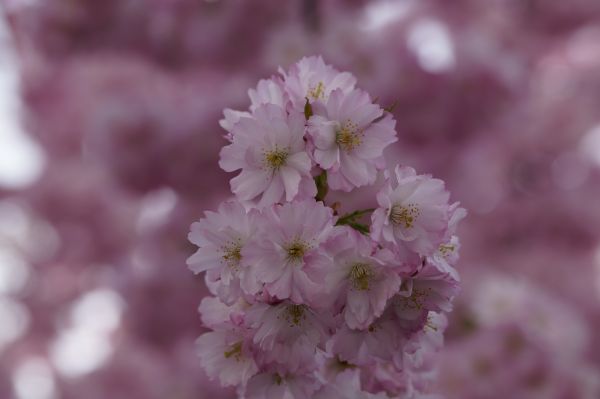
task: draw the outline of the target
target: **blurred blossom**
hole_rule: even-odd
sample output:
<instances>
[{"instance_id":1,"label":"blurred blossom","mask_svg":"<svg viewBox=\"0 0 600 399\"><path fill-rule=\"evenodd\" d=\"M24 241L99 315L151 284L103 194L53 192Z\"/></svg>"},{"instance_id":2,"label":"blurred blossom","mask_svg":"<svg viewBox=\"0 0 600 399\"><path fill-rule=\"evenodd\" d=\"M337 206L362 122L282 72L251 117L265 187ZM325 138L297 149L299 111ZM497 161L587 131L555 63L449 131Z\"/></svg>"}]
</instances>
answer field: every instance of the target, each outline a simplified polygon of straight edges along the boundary
<instances>
[{"instance_id":1,"label":"blurred blossom","mask_svg":"<svg viewBox=\"0 0 600 399\"><path fill-rule=\"evenodd\" d=\"M453 330L454 341L442 355L440 390L447 393L449 398L472 398L504 396L526 398L594 398L600 394L600 386L597 379L600 369L585 358L589 349L591 332L577 309L542 291L531 282L506 275L477 273L480 284L471 286L464 294L458 309L458 318Z\"/></svg>"},{"instance_id":2,"label":"blurred blossom","mask_svg":"<svg viewBox=\"0 0 600 399\"><path fill-rule=\"evenodd\" d=\"M580 142L580 146L581 150L586 157L592 162L600 167L600 125L593 128L587 132Z\"/></svg>"},{"instance_id":3,"label":"blurred blossom","mask_svg":"<svg viewBox=\"0 0 600 399\"><path fill-rule=\"evenodd\" d=\"M51 399L55 397L55 383L51 368L43 358L29 358L22 361L22 363L17 367L13 377L14 390L18 399Z\"/></svg>"},{"instance_id":4,"label":"blurred blossom","mask_svg":"<svg viewBox=\"0 0 600 399\"><path fill-rule=\"evenodd\" d=\"M401 0L397 1L378 0L369 3L365 5L364 13L364 17L360 24L362 28L367 31L374 31L379 30L392 23L398 20L407 14L413 4L413 0Z\"/></svg>"},{"instance_id":5,"label":"blurred blossom","mask_svg":"<svg viewBox=\"0 0 600 399\"><path fill-rule=\"evenodd\" d=\"M106 290L99 290L87 293L75 303L71 311L69 326L64 328L50 348L50 355L53 362L58 371L67 376L73 377L88 373L101 366L106 362L113 349L109 339L110 333L118 326L121 312L121 300L116 293Z\"/></svg>"},{"instance_id":6,"label":"blurred blossom","mask_svg":"<svg viewBox=\"0 0 600 399\"><path fill-rule=\"evenodd\" d=\"M416 54L419 63L424 70L435 73L444 71L452 67L455 61L454 58L453 46L451 42L447 31L441 23L435 20L429 19L424 19L416 22L409 31L407 40L409 49Z\"/></svg>"},{"instance_id":7,"label":"blurred blossom","mask_svg":"<svg viewBox=\"0 0 600 399\"><path fill-rule=\"evenodd\" d=\"M6 346L19 338L26 332L30 322L30 316L25 306L17 301L4 297L0 297L0 350L5 349Z\"/></svg>"},{"instance_id":8,"label":"blurred blossom","mask_svg":"<svg viewBox=\"0 0 600 399\"><path fill-rule=\"evenodd\" d=\"M11 42L11 38L5 19L0 19L0 133L0 186L11 188L21 188L33 183L41 173L44 161L43 153L40 147L28 137L20 125L19 117L21 110L18 94L19 90L17 62Z\"/></svg>"}]
</instances>

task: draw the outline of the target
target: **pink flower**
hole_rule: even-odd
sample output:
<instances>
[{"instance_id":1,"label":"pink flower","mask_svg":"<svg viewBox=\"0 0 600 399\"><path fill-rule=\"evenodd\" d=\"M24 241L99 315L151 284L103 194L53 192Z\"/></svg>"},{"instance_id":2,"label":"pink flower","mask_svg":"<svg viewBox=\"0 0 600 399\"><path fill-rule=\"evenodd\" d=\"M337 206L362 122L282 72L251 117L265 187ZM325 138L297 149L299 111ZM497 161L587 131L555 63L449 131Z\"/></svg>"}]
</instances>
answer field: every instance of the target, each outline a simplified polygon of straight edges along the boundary
<instances>
[{"instance_id":1,"label":"pink flower","mask_svg":"<svg viewBox=\"0 0 600 399\"><path fill-rule=\"evenodd\" d=\"M449 242L440 245L437 251L431 256L427 258L427 262L430 264L441 273L447 276L451 279L458 282L460 278L458 273L452 265L456 263L458 259L458 254L460 247L460 242L458 236L452 236Z\"/></svg>"},{"instance_id":2,"label":"pink flower","mask_svg":"<svg viewBox=\"0 0 600 399\"><path fill-rule=\"evenodd\" d=\"M265 363L271 363L284 364L283 369L295 372L300 369L307 370L314 370L315 356L317 347L322 347L328 336L328 328L331 323L331 315L321 315L307 305L301 305L288 301L273 305L262 303L255 303L246 311L246 324L253 332L253 341L261 351L260 359Z\"/></svg>"},{"instance_id":3,"label":"pink flower","mask_svg":"<svg viewBox=\"0 0 600 399\"><path fill-rule=\"evenodd\" d=\"M192 224L188 239L200 248L187 261L189 268L195 273L208 272L207 280L215 282L211 285L224 302L231 303L241 295L240 285L250 284L243 281L245 277L245 263L242 258L241 250L254 232L258 212L254 210L247 212L243 206L237 202L232 201L222 203L216 212L207 211L204 218Z\"/></svg>"},{"instance_id":4,"label":"pink flower","mask_svg":"<svg viewBox=\"0 0 600 399\"><path fill-rule=\"evenodd\" d=\"M416 175L415 170L409 167L396 166L394 176L387 176L387 183L377 195L377 200L379 208L374 211L372 217L372 235L375 240L382 239L391 243L404 242L408 247L422 255L427 255L436 250L443 241L447 233L450 216L450 209L448 204L449 194L445 189L443 181L432 178L428 175Z\"/></svg>"},{"instance_id":5,"label":"pink flower","mask_svg":"<svg viewBox=\"0 0 600 399\"><path fill-rule=\"evenodd\" d=\"M246 117L251 117L251 113L244 111L240 111L234 110L227 108L223 110L224 118L219 121L219 125L228 133L224 136L229 142L233 142L233 136L232 131L234 126L238 123L241 118Z\"/></svg>"},{"instance_id":6,"label":"pink flower","mask_svg":"<svg viewBox=\"0 0 600 399\"><path fill-rule=\"evenodd\" d=\"M252 337L249 330L243 325L244 319L244 311L240 302L229 307L217 298L206 297L202 300L199 310L204 325L214 330L199 337L196 343L198 355L208 376L212 378L218 378L223 386L235 386L246 383L251 376L258 372L258 367L254 358L252 344Z\"/></svg>"},{"instance_id":7,"label":"pink flower","mask_svg":"<svg viewBox=\"0 0 600 399\"><path fill-rule=\"evenodd\" d=\"M258 368L253 358L248 345L248 341L238 333L233 331L214 331L203 334L199 337L196 343L198 355L207 374L211 378L218 378L220 382L223 386L235 386L246 383L252 376L258 372Z\"/></svg>"},{"instance_id":8,"label":"pink flower","mask_svg":"<svg viewBox=\"0 0 600 399\"><path fill-rule=\"evenodd\" d=\"M266 104L257 107L251 117L241 117L232 130L233 142L222 149L219 163L222 169L229 172L241 169L241 173L231 180L231 189L242 202L252 200L261 195L258 205L263 206L279 202L283 199L290 201L296 198L313 197L316 193L316 187L310 174L311 162L305 150L304 135L305 118L303 114L294 112L287 114L283 108L275 105Z\"/></svg>"},{"instance_id":9,"label":"pink flower","mask_svg":"<svg viewBox=\"0 0 600 399\"><path fill-rule=\"evenodd\" d=\"M285 109L288 103L288 99L283 87L283 83L280 77L273 76L271 79L264 79L260 80L255 89L249 89L248 94L250 98L251 102L249 109L250 112L246 111L239 111L226 108L223 112L224 118L219 121L220 126L227 131L225 138L231 142L233 141L233 129L242 117L252 117L252 113L260 106L266 104L276 105Z\"/></svg>"},{"instance_id":10,"label":"pink flower","mask_svg":"<svg viewBox=\"0 0 600 399\"><path fill-rule=\"evenodd\" d=\"M336 251L333 259L334 263L333 269L328 276L328 285L336 287L339 305L343 306L343 315L348 326L353 329L367 329L376 318L382 315L388 299L395 295L399 290L401 279L394 267L386 262L376 251L376 244L367 237L350 228L341 228L338 232L336 239L331 241L330 245L335 247Z\"/></svg>"},{"instance_id":11,"label":"pink flower","mask_svg":"<svg viewBox=\"0 0 600 399\"><path fill-rule=\"evenodd\" d=\"M440 244L438 248L432 255L427 257L427 262L433 266L430 270L437 274L441 274L448 278L457 282L460 281L459 275L453 265L457 263L459 257L460 243L459 237L455 235L458 222L464 218L467 214L465 208L460 208L458 203L455 203L450 206L450 218L448 226L448 230L446 236L448 237L444 243Z\"/></svg>"},{"instance_id":12,"label":"pink flower","mask_svg":"<svg viewBox=\"0 0 600 399\"><path fill-rule=\"evenodd\" d=\"M290 299L297 303L318 304L320 299L327 294L323 278L327 268L331 265L331 260L321 246L329 237L333 229L333 217L331 209L314 200L299 201L282 205L277 205L265 210L259 224L259 230L251 244L244 248L243 255L251 265L251 272L256 280L261 283L269 294L279 299Z\"/></svg>"},{"instance_id":13,"label":"pink flower","mask_svg":"<svg viewBox=\"0 0 600 399\"><path fill-rule=\"evenodd\" d=\"M316 399L389 399L389 397L383 392L377 394L361 391L360 371L353 367L352 367L339 372L329 384L325 385L318 391L314 397Z\"/></svg>"},{"instance_id":14,"label":"pink flower","mask_svg":"<svg viewBox=\"0 0 600 399\"><path fill-rule=\"evenodd\" d=\"M247 399L312 399L313 395L320 385L316 379L312 374L302 375L282 375L275 373L264 372L256 375L249 381L243 397Z\"/></svg>"},{"instance_id":15,"label":"pink flower","mask_svg":"<svg viewBox=\"0 0 600 399\"><path fill-rule=\"evenodd\" d=\"M378 319L365 330L353 330L344 325L335 333L327 345L328 351L339 357L340 360L347 362L353 365L369 365L378 360L400 363L400 361L397 356L401 354L402 339L398 328L394 320L389 317L384 317Z\"/></svg>"},{"instance_id":16,"label":"pink flower","mask_svg":"<svg viewBox=\"0 0 600 399\"><path fill-rule=\"evenodd\" d=\"M356 89L346 93L340 89L335 89L325 103L318 103L313 106L314 115L309 120L308 131L312 138L312 142L315 147L313 157L321 168L328 171L328 182L331 189L349 191L354 188L374 183L377 177L377 170L385 167L383 152L386 147L396 141L395 120L388 114L383 116L384 111L377 105L372 103L370 96L364 91Z\"/></svg>"},{"instance_id":17,"label":"pink flower","mask_svg":"<svg viewBox=\"0 0 600 399\"><path fill-rule=\"evenodd\" d=\"M202 321L205 326L214 330L230 330L233 326L241 327L244 321L244 301L239 301L232 305L227 305L217 298L208 296L202 299L201 303L198 309Z\"/></svg>"},{"instance_id":18,"label":"pink flower","mask_svg":"<svg viewBox=\"0 0 600 399\"><path fill-rule=\"evenodd\" d=\"M333 90L340 89L346 94L355 88L356 78L351 74L347 72L341 72L329 65L325 64L321 56L313 56L303 58L295 64L291 66L287 73L282 69L279 70L283 77L285 89L293 105L293 108L297 110L303 110L307 100L312 103L319 101L326 101Z\"/></svg>"},{"instance_id":19,"label":"pink flower","mask_svg":"<svg viewBox=\"0 0 600 399\"><path fill-rule=\"evenodd\" d=\"M250 110L255 111L260 105L267 104L273 104L285 109L287 105L288 99L287 94L284 89L282 78L274 76L270 79L263 79L258 82L256 89L249 89L248 94L251 100Z\"/></svg>"},{"instance_id":20,"label":"pink flower","mask_svg":"<svg viewBox=\"0 0 600 399\"><path fill-rule=\"evenodd\" d=\"M450 267L453 272L448 272L445 267L439 267L437 263L426 261L425 266L414 276L404 280L400 291L390 302L391 308L399 319L409 323L403 325L407 328L411 324L414 329L419 329L425 323L430 311L441 312L450 312L452 309L452 301L459 291L458 276L456 272Z\"/></svg>"},{"instance_id":21,"label":"pink flower","mask_svg":"<svg viewBox=\"0 0 600 399\"><path fill-rule=\"evenodd\" d=\"M411 376L411 370L402 368L389 362L378 361L369 367L369 373L364 374L362 383L363 389L369 392L386 392L388 396L394 398L398 397L410 399L423 399L428 397L423 395L419 391L415 391L412 386Z\"/></svg>"}]
</instances>

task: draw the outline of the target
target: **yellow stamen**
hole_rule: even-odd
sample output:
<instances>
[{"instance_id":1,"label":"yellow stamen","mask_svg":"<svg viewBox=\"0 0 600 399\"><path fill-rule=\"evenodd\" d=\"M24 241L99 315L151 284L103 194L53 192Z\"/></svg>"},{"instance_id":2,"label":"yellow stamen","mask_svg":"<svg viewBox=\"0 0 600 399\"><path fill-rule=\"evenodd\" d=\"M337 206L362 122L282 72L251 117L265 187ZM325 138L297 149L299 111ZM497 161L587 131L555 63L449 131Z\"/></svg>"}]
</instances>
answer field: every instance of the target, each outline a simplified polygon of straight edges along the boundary
<instances>
[{"instance_id":1,"label":"yellow stamen","mask_svg":"<svg viewBox=\"0 0 600 399\"><path fill-rule=\"evenodd\" d=\"M286 307L285 320L290 323L290 327L297 326L301 325L302 321L306 319L305 311L307 306L303 305L299 305L293 304Z\"/></svg>"},{"instance_id":2,"label":"yellow stamen","mask_svg":"<svg viewBox=\"0 0 600 399\"><path fill-rule=\"evenodd\" d=\"M234 357L236 361L239 361L241 357L242 348L242 344L243 343L239 342L231 346L229 351L224 352L224 357L227 358Z\"/></svg>"},{"instance_id":3,"label":"yellow stamen","mask_svg":"<svg viewBox=\"0 0 600 399\"><path fill-rule=\"evenodd\" d=\"M360 145L362 141L362 131L358 131L358 126L348 119L336 132L336 137L335 141L341 148L347 152L351 151Z\"/></svg>"},{"instance_id":4,"label":"yellow stamen","mask_svg":"<svg viewBox=\"0 0 600 399\"><path fill-rule=\"evenodd\" d=\"M263 154L263 162L266 168L267 168L274 172L278 171L281 167L285 165L290 152L287 148L281 149L276 146L274 150L266 151Z\"/></svg>"},{"instance_id":5,"label":"yellow stamen","mask_svg":"<svg viewBox=\"0 0 600 399\"><path fill-rule=\"evenodd\" d=\"M354 288L362 291L369 290L370 279L371 280L373 276L373 272L368 264L360 263L356 263L351 267L349 275L351 281Z\"/></svg>"},{"instance_id":6,"label":"yellow stamen","mask_svg":"<svg viewBox=\"0 0 600 399\"><path fill-rule=\"evenodd\" d=\"M238 240L236 241L227 243L227 244L221 247L221 252L223 253L222 258L229 268L237 270L238 269L242 257L241 255L242 243Z\"/></svg>"},{"instance_id":7,"label":"yellow stamen","mask_svg":"<svg viewBox=\"0 0 600 399\"><path fill-rule=\"evenodd\" d=\"M442 255L442 256L446 257L448 256L455 251L456 248L455 245L449 244L442 244L441 246L440 244L439 250Z\"/></svg>"},{"instance_id":8,"label":"yellow stamen","mask_svg":"<svg viewBox=\"0 0 600 399\"><path fill-rule=\"evenodd\" d=\"M420 211L417 205L413 204L409 204L406 206L398 205L394 205L391 209L390 215L389 217L392 222L397 225L403 225L407 230L413 227L416 220L420 214Z\"/></svg>"},{"instance_id":9,"label":"yellow stamen","mask_svg":"<svg viewBox=\"0 0 600 399\"><path fill-rule=\"evenodd\" d=\"M409 310L407 309L414 310L422 310L425 299L430 295L432 288L428 288L424 290L413 288L411 296L407 298L404 298L403 303L403 308Z\"/></svg>"},{"instance_id":10,"label":"yellow stamen","mask_svg":"<svg viewBox=\"0 0 600 399\"><path fill-rule=\"evenodd\" d=\"M315 87L311 87L308 91L308 97L309 97L315 100L320 99L324 99L325 95L325 87L324 83L320 80Z\"/></svg>"},{"instance_id":11,"label":"yellow stamen","mask_svg":"<svg viewBox=\"0 0 600 399\"><path fill-rule=\"evenodd\" d=\"M285 248L287 255L286 259L290 262L297 262L302 260L305 254L308 249L308 245L304 242L300 240L294 240Z\"/></svg>"}]
</instances>

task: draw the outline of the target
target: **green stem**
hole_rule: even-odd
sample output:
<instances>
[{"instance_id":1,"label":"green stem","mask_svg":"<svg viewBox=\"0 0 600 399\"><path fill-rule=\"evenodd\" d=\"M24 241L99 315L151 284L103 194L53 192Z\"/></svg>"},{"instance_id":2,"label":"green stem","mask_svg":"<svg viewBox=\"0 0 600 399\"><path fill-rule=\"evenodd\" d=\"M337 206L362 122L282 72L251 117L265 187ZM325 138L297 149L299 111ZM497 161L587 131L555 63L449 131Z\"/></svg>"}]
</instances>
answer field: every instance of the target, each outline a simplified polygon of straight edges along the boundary
<instances>
[{"instance_id":1,"label":"green stem","mask_svg":"<svg viewBox=\"0 0 600 399\"><path fill-rule=\"evenodd\" d=\"M314 178L316 186L317 186L317 194L315 198L318 201L324 201L325 198L328 192L327 173L326 171L322 171L322 173L318 175Z\"/></svg>"},{"instance_id":2,"label":"green stem","mask_svg":"<svg viewBox=\"0 0 600 399\"><path fill-rule=\"evenodd\" d=\"M373 212L376 208L370 208L368 209L363 210L359 210L349 213L348 213L340 217L337 222L336 225L344 225L349 224L356 221L356 219L357 219L365 215L365 214Z\"/></svg>"},{"instance_id":3,"label":"green stem","mask_svg":"<svg viewBox=\"0 0 600 399\"><path fill-rule=\"evenodd\" d=\"M366 224L360 223L356 220L359 219L363 216L374 211L374 208L369 208L371 209L360 210L349 213L344 215L337 220L336 225L346 225L356 230L365 235L368 235L370 232L370 227Z\"/></svg>"}]
</instances>

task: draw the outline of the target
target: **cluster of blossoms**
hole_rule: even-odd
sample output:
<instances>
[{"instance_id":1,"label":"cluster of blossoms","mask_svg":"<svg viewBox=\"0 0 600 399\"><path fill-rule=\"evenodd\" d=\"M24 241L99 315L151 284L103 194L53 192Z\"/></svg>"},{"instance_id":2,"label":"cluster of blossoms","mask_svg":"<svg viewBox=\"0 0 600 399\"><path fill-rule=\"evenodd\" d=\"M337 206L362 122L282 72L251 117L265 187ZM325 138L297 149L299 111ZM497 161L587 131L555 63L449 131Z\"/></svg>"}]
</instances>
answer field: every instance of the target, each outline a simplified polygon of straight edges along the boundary
<instances>
[{"instance_id":1,"label":"cluster of blossoms","mask_svg":"<svg viewBox=\"0 0 600 399\"><path fill-rule=\"evenodd\" d=\"M230 143L222 149L220 165L226 172L242 171L230 181L235 199L223 203L192 226L189 238L200 249L187 261L193 273L205 272L206 283L214 297L204 298L199 309L203 323L211 330L198 338L197 350L207 374L225 386L235 386L242 398L356 398L421 397L431 376L433 355L440 346L448 312L459 285L459 277L452 264L456 262L459 243L454 233L466 211L451 203L443 182L426 175L419 175L410 167L385 168L384 149L396 141L395 122L388 111L375 104L369 94L355 87L356 79L325 64L320 57L304 58L277 77L260 81L256 89L248 91L252 103L248 112L227 110L221 124ZM325 198L329 189L346 192L375 183L381 171L385 181L377 194L377 207L339 215L340 203L327 204ZM364 221L371 214L370 224Z\"/></svg>"}]
</instances>

